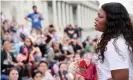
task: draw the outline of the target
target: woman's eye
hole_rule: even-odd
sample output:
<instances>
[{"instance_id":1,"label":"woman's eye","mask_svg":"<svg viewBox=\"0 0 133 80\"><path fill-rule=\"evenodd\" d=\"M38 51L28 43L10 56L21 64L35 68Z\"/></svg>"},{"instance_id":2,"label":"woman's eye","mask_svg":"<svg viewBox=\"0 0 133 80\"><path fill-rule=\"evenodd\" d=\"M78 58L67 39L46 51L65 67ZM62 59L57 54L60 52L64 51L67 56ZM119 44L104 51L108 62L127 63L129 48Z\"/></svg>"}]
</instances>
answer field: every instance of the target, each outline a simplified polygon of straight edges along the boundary
<instances>
[{"instance_id":1,"label":"woman's eye","mask_svg":"<svg viewBox=\"0 0 133 80\"><path fill-rule=\"evenodd\" d=\"M99 18L104 18L101 16L99 16Z\"/></svg>"}]
</instances>

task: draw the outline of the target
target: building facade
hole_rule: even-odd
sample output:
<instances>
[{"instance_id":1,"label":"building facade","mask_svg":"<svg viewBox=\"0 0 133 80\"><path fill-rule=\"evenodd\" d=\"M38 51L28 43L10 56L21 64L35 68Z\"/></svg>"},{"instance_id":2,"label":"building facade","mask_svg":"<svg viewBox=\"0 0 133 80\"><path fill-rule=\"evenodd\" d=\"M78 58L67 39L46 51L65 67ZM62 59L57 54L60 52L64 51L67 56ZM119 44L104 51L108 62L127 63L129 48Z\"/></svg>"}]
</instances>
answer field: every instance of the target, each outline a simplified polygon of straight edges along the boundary
<instances>
[{"instance_id":1,"label":"building facade","mask_svg":"<svg viewBox=\"0 0 133 80\"><path fill-rule=\"evenodd\" d=\"M84 40L88 35L94 38L97 33L94 28L94 20L96 16L99 6L99 2L97 1L60 1L56 0L48 1L43 0L37 1L29 1L25 0L23 1L2 1L1 4L1 8L4 15L10 20L11 20L13 16L15 17L18 22L18 24L23 24L30 30L31 23L28 22L24 20L24 18L27 14L32 13L32 6L35 5L37 6L39 12L43 15L44 19L42 22L43 28L47 27L50 24L54 24L56 28L57 32L58 35L59 33L59 36L62 36L63 31L66 26L70 24L73 26L77 25L81 27L83 30L83 34L82 32L83 38Z\"/></svg>"}]
</instances>

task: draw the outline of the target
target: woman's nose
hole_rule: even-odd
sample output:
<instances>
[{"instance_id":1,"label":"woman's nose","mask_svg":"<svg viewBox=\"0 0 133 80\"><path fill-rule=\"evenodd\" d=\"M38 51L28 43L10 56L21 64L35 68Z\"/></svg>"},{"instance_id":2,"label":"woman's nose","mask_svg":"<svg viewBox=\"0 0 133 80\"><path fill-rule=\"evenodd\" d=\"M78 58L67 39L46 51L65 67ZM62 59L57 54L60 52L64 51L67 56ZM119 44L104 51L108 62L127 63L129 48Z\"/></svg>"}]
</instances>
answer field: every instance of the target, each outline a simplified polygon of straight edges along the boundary
<instances>
[{"instance_id":1,"label":"woman's nose","mask_svg":"<svg viewBox=\"0 0 133 80\"><path fill-rule=\"evenodd\" d=\"M96 17L95 20L96 22L98 19L98 17Z\"/></svg>"}]
</instances>

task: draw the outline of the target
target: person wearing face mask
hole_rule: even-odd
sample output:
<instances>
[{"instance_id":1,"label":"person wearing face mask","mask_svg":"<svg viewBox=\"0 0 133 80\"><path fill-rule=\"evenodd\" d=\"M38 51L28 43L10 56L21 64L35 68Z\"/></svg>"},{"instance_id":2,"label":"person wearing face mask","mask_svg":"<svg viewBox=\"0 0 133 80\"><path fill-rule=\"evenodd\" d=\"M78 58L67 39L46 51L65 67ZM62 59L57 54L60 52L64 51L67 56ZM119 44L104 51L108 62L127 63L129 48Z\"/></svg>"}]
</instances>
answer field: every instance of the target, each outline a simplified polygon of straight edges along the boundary
<instances>
[{"instance_id":1,"label":"person wearing face mask","mask_svg":"<svg viewBox=\"0 0 133 80\"><path fill-rule=\"evenodd\" d=\"M58 76L56 76L55 80L72 80L68 74L67 71L67 64L65 63L60 63L59 65L59 69Z\"/></svg>"},{"instance_id":2,"label":"person wearing face mask","mask_svg":"<svg viewBox=\"0 0 133 80\"><path fill-rule=\"evenodd\" d=\"M36 31L37 34L40 34L41 32L42 27L41 22L42 19L43 21L43 18L41 14L37 11L37 6L34 5L32 8L33 8L33 13L29 14L25 17L25 20L32 22L32 31ZM28 20L28 18L29 18L29 19ZM30 19L32 20L29 20Z\"/></svg>"},{"instance_id":3,"label":"person wearing face mask","mask_svg":"<svg viewBox=\"0 0 133 80\"><path fill-rule=\"evenodd\" d=\"M84 50L82 43L78 38L77 40L77 34L74 34L73 39L70 40L69 43L73 48L74 52L76 53Z\"/></svg>"},{"instance_id":4,"label":"person wearing face mask","mask_svg":"<svg viewBox=\"0 0 133 80\"><path fill-rule=\"evenodd\" d=\"M64 34L65 32L70 39L74 37L73 36L76 32L74 28L73 28L71 24L69 24L64 30Z\"/></svg>"}]
</instances>

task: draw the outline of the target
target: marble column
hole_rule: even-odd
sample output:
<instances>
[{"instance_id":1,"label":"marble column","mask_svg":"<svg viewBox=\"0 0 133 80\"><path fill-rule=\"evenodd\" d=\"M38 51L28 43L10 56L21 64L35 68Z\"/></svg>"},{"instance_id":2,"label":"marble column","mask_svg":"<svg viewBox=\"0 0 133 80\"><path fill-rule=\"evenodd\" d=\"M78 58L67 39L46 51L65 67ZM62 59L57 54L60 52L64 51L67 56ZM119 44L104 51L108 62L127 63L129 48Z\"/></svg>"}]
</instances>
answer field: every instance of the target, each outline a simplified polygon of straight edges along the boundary
<instances>
[{"instance_id":1,"label":"marble column","mask_svg":"<svg viewBox=\"0 0 133 80\"><path fill-rule=\"evenodd\" d=\"M84 15L83 4L81 7L81 22L83 28L84 26Z\"/></svg>"},{"instance_id":2,"label":"marble column","mask_svg":"<svg viewBox=\"0 0 133 80\"><path fill-rule=\"evenodd\" d=\"M59 31L57 24L57 10L56 1L54 0L52 2L53 7L52 5L53 9L53 23L57 31L58 33Z\"/></svg>"},{"instance_id":3,"label":"marble column","mask_svg":"<svg viewBox=\"0 0 133 80\"><path fill-rule=\"evenodd\" d=\"M69 7L70 11L69 9L70 13L69 11L70 17L70 23L73 27L73 13L72 9L73 11L72 6L71 4Z\"/></svg>"},{"instance_id":4,"label":"marble column","mask_svg":"<svg viewBox=\"0 0 133 80\"><path fill-rule=\"evenodd\" d=\"M71 6L71 18L72 24L74 27L74 23L73 14L73 6Z\"/></svg>"},{"instance_id":5,"label":"marble column","mask_svg":"<svg viewBox=\"0 0 133 80\"><path fill-rule=\"evenodd\" d=\"M80 26L81 26L81 5L79 3L77 6L77 25Z\"/></svg>"},{"instance_id":6,"label":"marble column","mask_svg":"<svg viewBox=\"0 0 133 80\"><path fill-rule=\"evenodd\" d=\"M65 4L66 3L62 2L62 15L63 23L63 27L67 26L66 25L65 14L66 13L65 10Z\"/></svg>"},{"instance_id":7,"label":"marble column","mask_svg":"<svg viewBox=\"0 0 133 80\"><path fill-rule=\"evenodd\" d=\"M44 10L43 9L44 16L42 13L44 20L45 24L44 22L44 27L46 27L50 24L49 23L48 10L48 2L46 1L43 2Z\"/></svg>"},{"instance_id":8,"label":"marble column","mask_svg":"<svg viewBox=\"0 0 133 80\"><path fill-rule=\"evenodd\" d=\"M89 15L88 6L86 10L87 18L87 26L89 29Z\"/></svg>"},{"instance_id":9,"label":"marble column","mask_svg":"<svg viewBox=\"0 0 133 80\"><path fill-rule=\"evenodd\" d=\"M66 5L66 14L67 18L66 16L67 21L67 25L70 24L70 18L69 14L70 10L69 12L69 6L67 2Z\"/></svg>"},{"instance_id":10,"label":"marble column","mask_svg":"<svg viewBox=\"0 0 133 80\"><path fill-rule=\"evenodd\" d=\"M57 2L58 14L58 24L59 30L61 30L62 24L62 19L61 15L62 17L61 10L61 2L59 1Z\"/></svg>"},{"instance_id":11,"label":"marble column","mask_svg":"<svg viewBox=\"0 0 133 80\"><path fill-rule=\"evenodd\" d=\"M85 6L83 6L83 17L84 27L86 27L86 18L85 20L86 16L85 11Z\"/></svg>"},{"instance_id":12,"label":"marble column","mask_svg":"<svg viewBox=\"0 0 133 80\"><path fill-rule=\"evenodd\" d=\"M87 17L88 19L87 14L87 7L85 7L85 25L86 29L88 25L87 22L88 24Z\"/></svg>"}]
</instances>

